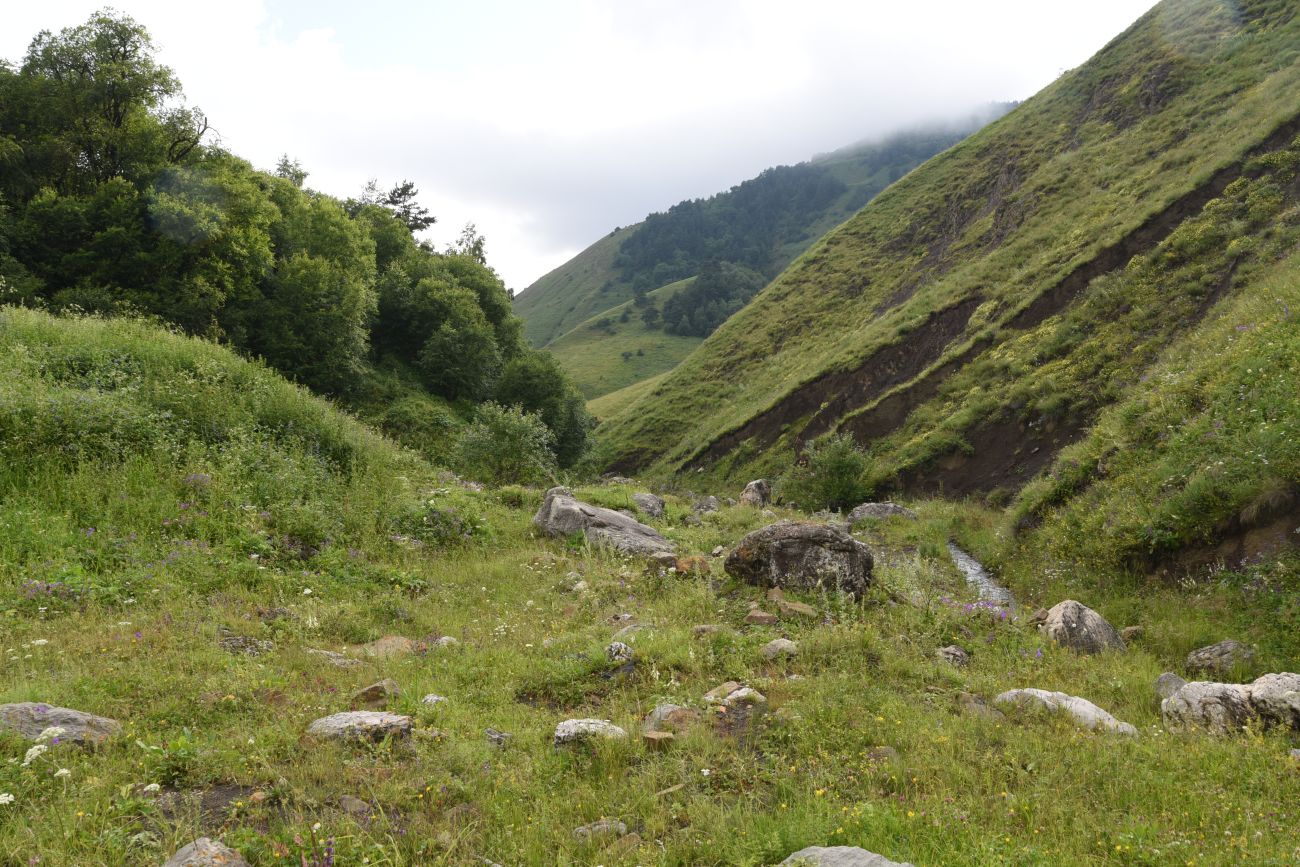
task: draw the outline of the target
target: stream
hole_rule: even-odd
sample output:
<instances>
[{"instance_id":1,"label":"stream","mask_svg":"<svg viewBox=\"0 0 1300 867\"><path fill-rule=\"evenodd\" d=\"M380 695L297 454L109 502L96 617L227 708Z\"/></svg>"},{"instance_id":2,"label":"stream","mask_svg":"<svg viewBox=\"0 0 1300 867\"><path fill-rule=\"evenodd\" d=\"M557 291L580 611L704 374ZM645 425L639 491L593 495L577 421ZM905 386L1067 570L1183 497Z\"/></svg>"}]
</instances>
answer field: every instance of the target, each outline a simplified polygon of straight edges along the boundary
<instances>
[{"instance_id":1,"label":"stream","mask_svg":"<svg viewBox=\"0 0 1300 867\"><path fill-rule=\"evenodd\" d=\"M1010 591L995 580L983 566L969 554L950 541L948 547L951 557L968 584L976 590L980 599L1010 608L1014 606L1014 600Z\"/></svg>"}]
</instances>

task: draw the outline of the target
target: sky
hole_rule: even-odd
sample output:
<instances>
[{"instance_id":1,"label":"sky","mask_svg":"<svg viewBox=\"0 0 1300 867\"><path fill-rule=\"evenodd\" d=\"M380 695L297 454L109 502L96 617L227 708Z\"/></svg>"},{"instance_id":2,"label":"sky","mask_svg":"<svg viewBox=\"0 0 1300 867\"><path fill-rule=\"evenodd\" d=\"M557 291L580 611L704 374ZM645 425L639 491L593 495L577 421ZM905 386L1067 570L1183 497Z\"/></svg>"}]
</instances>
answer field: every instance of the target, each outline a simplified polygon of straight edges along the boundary
<instances>
[{"instance_id":1,"label":"sky","mask_svg":"<svg viewBox=\"0 0 1300 867\"><path fill-rule=\"evenodd\" d=\"M787 164L913 125L964 115L991 101L1024 100L1070 68L1077 67L1146 11L1154 0L910 0L604 0L497 0L401 2L394 0L225 0L219 5L165 0L113 0L112 5L144 25L154 37L160 61L176 70L189 103L205 110L222 146L268 170L286 153L310 173L306 185L338 197L357 196L371 177L385 187L410 178L438 222L427 234L441 248L472 221L487 241L488 260L509 286L519 291L608 232L683 200L721 192L772 165ZM80 24L104 2L0 0L0 57L18 62L35 33Z\"/></svg>"}]
</instances>

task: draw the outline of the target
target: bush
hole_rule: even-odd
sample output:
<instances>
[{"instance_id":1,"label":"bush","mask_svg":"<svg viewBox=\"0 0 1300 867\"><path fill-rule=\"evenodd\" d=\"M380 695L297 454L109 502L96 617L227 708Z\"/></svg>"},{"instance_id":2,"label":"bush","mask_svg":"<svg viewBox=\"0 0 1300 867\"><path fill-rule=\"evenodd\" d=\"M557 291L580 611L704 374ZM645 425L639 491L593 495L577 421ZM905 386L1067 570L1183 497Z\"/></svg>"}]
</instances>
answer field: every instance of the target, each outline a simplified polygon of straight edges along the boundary
<instances>
[{"instance_id":1,"label":"bush","mask_svg":"<svg viewBox=\"0 0 1300 867\"><path fill-rule=\"evenodd\" d=\"M803 508L826 508L839 510L853 507L865 500L870 491L862 478L868 465L867 457L850 436L841 434L822 437L811 441L805 448L803 463L795 467L783 481L781 491L784 500L796 502Z\"/></svg>"},{"instance_id":2,"label":"bush","mask_svg":"<svg viewBox=\"0 0 1300 867\"><path fill-rule=\"evenodd\" d=\"M538 483L549 479L555 471L551 432L539 415L525 412L518 407L505 407L489 401L479 407L474 422L463 432L458 449L460 469L465 475L494 485Z\"/></svg>"}]
</instances>

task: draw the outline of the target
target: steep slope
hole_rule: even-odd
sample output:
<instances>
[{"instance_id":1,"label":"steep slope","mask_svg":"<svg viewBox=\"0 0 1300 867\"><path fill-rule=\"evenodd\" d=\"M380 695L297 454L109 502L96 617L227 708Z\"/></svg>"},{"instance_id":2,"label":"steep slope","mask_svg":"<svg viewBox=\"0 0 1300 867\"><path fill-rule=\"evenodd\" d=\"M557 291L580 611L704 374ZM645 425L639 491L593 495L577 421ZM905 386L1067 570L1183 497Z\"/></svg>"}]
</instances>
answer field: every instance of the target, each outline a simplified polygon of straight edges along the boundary
<instances>
[{"instance_id":1,"label":"steep slope","mask_svg":"<svg viewBox=\"0 0 1300 867\"><path fill-rule=\"evenodd\" d=\"M1013 112L903 179L813 247L640 401L602 426L608 465L618 468L703 469L721 477L782 468L803 440L829 431L846 430L871 449L876 488L962 493L1018 488L1093 423L1102 407L1145 385L1142 375L1168 345L1181 339L1220 300L1256 290L1258 276L1293 245L1296 190L1288 147L1300 128L1300 26L1293 3L1266 0L1226 6L1190 0L1161 3L1080 69L1069 73Z\"/></svg>"},{"instance_id":2,"label":"steep slope","mask_svg":"<svg viewBox=\"0 0 1300 867\"><path fill-rule=\"evenodd\" d=\"M794 166L779 166L710 198L680 202L665 212L652 214L643 222L616 230L521 292L515 299L515 310L525 321L525 337L536 346L545 346L590 318L633 297L634 290L647 291L696 274L701 263L712 260L738 261L771 277L823 234L853 214L889 184L1007 110L1007 105L995 105L956 122L896 134L883 140L853 145Z\"/></svg>"}]
</instances>

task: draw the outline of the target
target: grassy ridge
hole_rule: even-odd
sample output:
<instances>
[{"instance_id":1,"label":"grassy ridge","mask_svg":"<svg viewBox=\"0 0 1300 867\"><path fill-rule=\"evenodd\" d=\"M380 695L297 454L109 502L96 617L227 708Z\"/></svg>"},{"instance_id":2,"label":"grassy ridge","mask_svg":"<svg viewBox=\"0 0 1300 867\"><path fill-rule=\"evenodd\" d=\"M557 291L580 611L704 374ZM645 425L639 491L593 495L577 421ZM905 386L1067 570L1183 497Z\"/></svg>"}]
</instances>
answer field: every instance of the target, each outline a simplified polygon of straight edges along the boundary
<instances>
[{"instance_id":1,"label":"grassy ridge","mask_svg":"<svg viewBox=\"0 0 1300 867\"><path fill-rule=\"evenodd\" d=\"M618 283L613 263L620 242L635 230L634 226L619 229L596 242L570 261L545 275L515 297L513 302L514 312L524 320L524 336L532 345L540 347L561 336L586 319L632 298L631 289Z\"/></svg>"}]
</instances>

